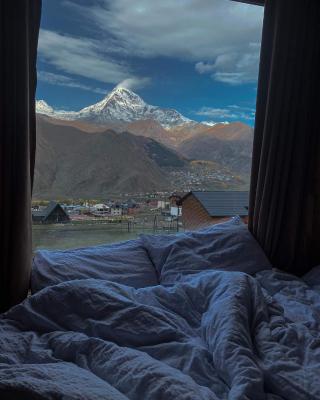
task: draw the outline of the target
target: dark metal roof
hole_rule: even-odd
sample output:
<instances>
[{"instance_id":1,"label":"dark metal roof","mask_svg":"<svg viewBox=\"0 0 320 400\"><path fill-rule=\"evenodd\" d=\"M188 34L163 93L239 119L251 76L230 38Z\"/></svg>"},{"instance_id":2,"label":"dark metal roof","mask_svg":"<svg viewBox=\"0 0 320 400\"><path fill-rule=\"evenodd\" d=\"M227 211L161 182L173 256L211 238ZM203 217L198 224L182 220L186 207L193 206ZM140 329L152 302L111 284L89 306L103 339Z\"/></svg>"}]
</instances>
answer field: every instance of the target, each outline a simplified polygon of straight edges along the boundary
<instances>
[{"instance_id":1,"label":"dark metal roof","mask_svg":"<svg viewBox=\"0 0 320 400\"><path fill-rule=\"evenodd\" d=\"M57 206L61 207L59 204L53 201L50 201L50 202L46 208L42 210L38 211L32 211L32 215L35 217L46 219L54 210Z\"/></svg>"},{"instance_id":2,"label":"dark metal roof","mask_svg":"<svg viewBox=\"0 0 320 400\"><path fill-rule=\"evenodd\" d=\"M206 210L211 217L218 216L218 217L239 215L244 216L248 215L249 195L249 191L191 191L181 200L181 204L187 196L192 195L199 201Z\"/></svg>"},{"instance_id":3,"label":"dark metal roof","mask_svg":"<svg viewBox=\"0 0 320 400\"><path fill-rule=\"evenodd\" d=\"M240 2L249 4L256 5L264 6L265 2L265 0L230 0L233 1Z\"/></svg>"}]
</instances>

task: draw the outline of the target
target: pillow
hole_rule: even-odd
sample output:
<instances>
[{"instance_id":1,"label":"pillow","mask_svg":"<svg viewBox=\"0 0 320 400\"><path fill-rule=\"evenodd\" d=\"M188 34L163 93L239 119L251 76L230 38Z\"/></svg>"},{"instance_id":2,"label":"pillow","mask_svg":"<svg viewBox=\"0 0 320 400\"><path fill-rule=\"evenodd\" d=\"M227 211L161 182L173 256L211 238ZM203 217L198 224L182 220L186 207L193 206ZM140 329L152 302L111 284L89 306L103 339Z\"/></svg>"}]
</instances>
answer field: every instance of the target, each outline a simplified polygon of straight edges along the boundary
<instances>
[{"instance_id":1,"label":"pillow","mask_svg":"<svg viewBox=\"0 0 320 400\"><path fill-rule=\"evenodd\" d=\"M141 235L140 237L160 277L160 284L173 284L187 275L196 273L207 270L211 270L238 271L253 274L259 271L267 269L271 269L271 265L264 253L245 225L237 219L233 219L224 223L213 225L204 229L173 235Z\"/></svg>"},{"instance_id":2,"label":"pillow","mask_svg":"<svg viewBox=\"0 0 320 400\"><path fill-rule=\"evenodd\" d=\"M77 249L58 251L41 250L37 252L33 260L33 265L31 277L31 291L34 293L45 287L71 280L93 278L109 280L137 288L157 285L159 284L156 271L146 251L139 240L140 239L108 245L102 245Z\"/></svg>"}]
</instances>

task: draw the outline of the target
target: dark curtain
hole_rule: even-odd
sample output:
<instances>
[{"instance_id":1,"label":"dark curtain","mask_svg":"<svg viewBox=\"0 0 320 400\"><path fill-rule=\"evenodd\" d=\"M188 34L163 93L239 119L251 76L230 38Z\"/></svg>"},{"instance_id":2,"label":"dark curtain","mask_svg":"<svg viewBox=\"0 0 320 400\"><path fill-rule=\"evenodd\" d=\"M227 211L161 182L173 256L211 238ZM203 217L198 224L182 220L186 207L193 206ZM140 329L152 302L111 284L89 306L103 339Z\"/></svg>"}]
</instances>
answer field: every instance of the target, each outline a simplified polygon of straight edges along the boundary
<instances>
[{"instance_id":1,"label":"dark curtain","mask_svg":"<svg viewBox=\"0 0 320 400\"><path fill-rule=\"evenodd\" d=\"M0 0L0 7L0 208L1 212L0 227L0 312L19 302L26 297L28 291L31 265L32 238L31 225L31 198L35 156L36 133L35 124L36 58L41 9L41 0Z\"/></svg>"},{"instance_id":2,"label":"dark curtain","mask_svg":"<svg viewBox=\"0 0 320 400\"><path fill-rule=\"evenodd\" d=\"M313 266L320 263L320 233L319 229L320 217L320 137L320 37L319 33L320 5L319 0L266 0L262 42L253 153L253 158L249 218L249 228L260 243L274 266L298 275L305 273Z\"/></svg>"}]
</instances>

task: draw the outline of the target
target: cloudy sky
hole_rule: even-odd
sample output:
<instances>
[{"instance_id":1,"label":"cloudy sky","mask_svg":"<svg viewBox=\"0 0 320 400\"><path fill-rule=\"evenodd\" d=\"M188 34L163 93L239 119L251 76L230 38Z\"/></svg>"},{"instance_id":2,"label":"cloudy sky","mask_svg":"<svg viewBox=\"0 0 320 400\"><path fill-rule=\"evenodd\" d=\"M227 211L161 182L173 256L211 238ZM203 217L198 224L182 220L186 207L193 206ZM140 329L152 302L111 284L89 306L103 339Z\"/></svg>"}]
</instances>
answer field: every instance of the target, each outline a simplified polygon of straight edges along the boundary
<instances>
[{"instance_id":1,"label":"cloudy sky","mask_svg":"<svg viewBox=\"0 0 320 400\"><path fill-rule=\"evenodd\" d=\"M174 108L192 120L231 121L240 120L253 125L263 12L262 7L246 5L224 0L43 0L43 12L39 42L37 98L46 100L49 104L59 109L76 110L100 100L117 85L122 85L134 91L150 104Z\"/></svg>"}]
</instances>

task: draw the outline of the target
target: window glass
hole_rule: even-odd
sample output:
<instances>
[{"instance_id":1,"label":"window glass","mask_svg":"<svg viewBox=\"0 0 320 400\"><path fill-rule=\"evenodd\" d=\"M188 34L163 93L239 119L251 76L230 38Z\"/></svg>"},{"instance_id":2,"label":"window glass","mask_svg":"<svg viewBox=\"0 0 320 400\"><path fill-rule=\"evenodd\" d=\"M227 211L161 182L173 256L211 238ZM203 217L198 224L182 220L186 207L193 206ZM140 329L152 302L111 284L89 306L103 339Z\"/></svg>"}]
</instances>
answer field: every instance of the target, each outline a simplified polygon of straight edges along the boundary
<instances>
[{"instance_id":1,"label":"window glass","mask_svg":"<svg viewBox=\"0 0 320 400\"><path fill-rule=\"evenodd\" d=\"M33 205L33 234L34 250L41 248L70 248L130 239L142 232L175 232L218 222L236 214L246 220L253 134L263 8L224 0L186 0L172 1L128 0L106 1L44 0L38 56L37 123L37 147Z\"/></svg>"}]
</instances>

